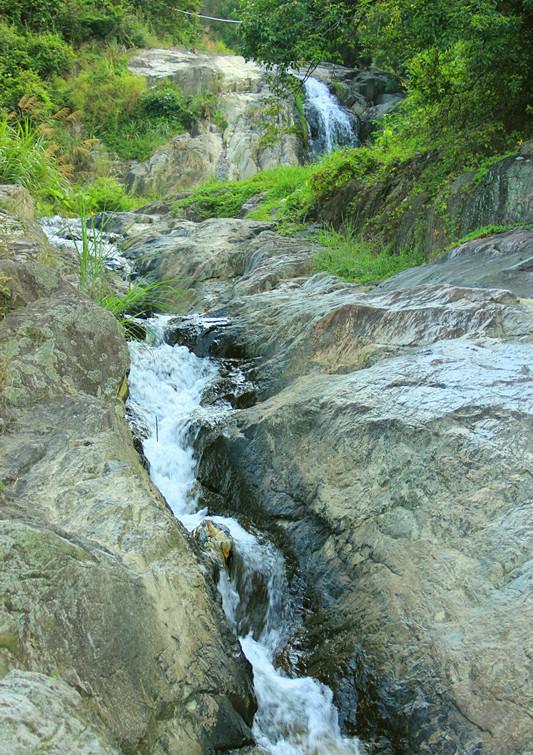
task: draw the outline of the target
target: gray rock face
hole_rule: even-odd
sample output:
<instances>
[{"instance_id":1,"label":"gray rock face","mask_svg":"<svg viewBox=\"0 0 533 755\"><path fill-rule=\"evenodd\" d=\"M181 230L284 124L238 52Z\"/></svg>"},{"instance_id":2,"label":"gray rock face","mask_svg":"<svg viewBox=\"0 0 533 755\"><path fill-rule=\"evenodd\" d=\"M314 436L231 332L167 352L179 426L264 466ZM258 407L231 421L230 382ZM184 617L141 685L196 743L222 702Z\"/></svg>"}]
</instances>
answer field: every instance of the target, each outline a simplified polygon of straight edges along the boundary
<instances>
[{"instance_id":1,"label":"gray rock face","mask_svg":"<svg viewBox=\"0 0 533 755\"><path fill-rule=\"evenodd\" d=\"M245 221L209 221L199 225L179 223L167 238L145 237L129 243L133 255L149 254L145 264L157 275L180 274L192 289L191 306L227 316L216 347L230 342L254 361L260 401L233 414L222 433L210 430L202 437L200 474L208 489L210 503L261 521L294 555L307 583L312 609L305 623L305 644L311 655L307 670L333 685L345 729L357 732L380 752L455 753L513 755L528 751L526 647L532 616L526 600L531 573L526 540L531 463L530 438L533 403L530 301L518 298L532 293L526 262L529 235L525 232L476 240L453 250L432 266L402 273L376 289L366 290L320 274L308 278L313 252L308 240L277 237L270 227Z\"/></svg>"},{"instance_id":2,"label":"gray rock face","mask_svg":"<svg viewBox=\"0 0 533 755\"><path fill-rule=\"evenodd\" d=\"M458 179L450 188L450 194L448 200L448 211L460 234L465 234L477 228L492 224L533 223L533 154L519 154L504 159L494 164L481 180L473 173L466 174Z\"/></svg>"},{"instance_id":3,"label":"gray rock face","mask_svg":"<svg viewBox=\"0 0 533 755\"><path fill-rule=\"evenodd\" d=\"M168 146L158 151L145 162L134 162L130 167L126 176L126 184L130 191L139 194L154 192L161 194L178 190L185 190L207 181L215 176L223 154L223 141L220 133L209 132L193 137L188 134L176 136Z\"/></svg>"},{"instance_id":4,"label":"gray rock face","mask_svg":"<svg viewBox=\"0 0 533 755\"><path fill-rule=\"evenodd\" d=\"M416 182L433 159L430 154L418 156L402 165L398 170L375 182L369 187L357 180L350 180L316 210L321 221L338 226L349 221L357 232L391 245L397 250L419 249L424 251L425 259L429 260L441 253L456 239L489 226L527 226L533 224L533 157L527 148L521 153L503 159L493 164L482 177L474 172L464 173L452 185L446 195L434 198L419 191L413 199L412 193Z\"/></svg>"},{"instance_id":5,"label":"gray rock face","mask_svg":"<svg viewBox=\"0 0 533 755\"><path fill-rule=\"evenodd\" d=\"M498 234L494 234L462 244L443 255L432 263L407 270L392 278L381 283L377 289L385 291L400 288L411 288L424 284L445 283L455 285L491 288L503 287L522 297L530 297L533 290L533 230L519 230Z\"/></svg>"},{"instance_id":6,"label":"gray rock face","mask_svg":"<svg viewBox=\"0 0 533 755\"><path fill-rule=\"evenodd\" d=\"M262 75L258 66L252 62L246 62L243 57L234 55L218 55L204 54L182 49L146 49L138 52L128 61L128 68L134 73L144 76L152 83L164 80L173 80L184 94L195 95L209 92L226 94L235 93L258 92L261 86Z\"/></svg>"},{"instance_id":7,"label":"gray rock face","mask_svg":"<svg viewBox=\"0 0 533 755\"><path fill-rule=\"evenodd\" d=\"M14 233L5 237L4 275L10 276L5 315L0 322L0 416L0 752L38 751L95 753L136 752L193 754L243 746L251 742L250 726L255 707L249 669L226 625L215 592L209 569L150 481L135 451L118 394L124 394L128 355L120 325L64 279L61 259L54 270L42 263L49 251L37 232L29 239L24 233L33 221L2 213L0 225Z\"/></svg>"},{"instance_id":8,"label":"gray rock face","mask_svg":"<svg viewBox=\"0 0 533 755\"><path fill-rule=\"evenodd\" d=\"M233 219L213 219L198 223L187 221L176 221L163 225L160 233L155 228L137 236L128 237L124 253L134 261L137 267L143 274L161 279L177 278L184 289L188 290L190 305L200 309L217 305L235 296L234 287L246 291L271 289L282 279L309 273L312 267L313 248L307 241L285 238L282 244L271 223Z\"/></svg>"},{"instance_id":9,"label":"gray rock face","mask_svg":"<svg viewBox=\"0 0 533 755\"><path fill-rule=\"evenodd\" d=\"M63 682L40 674L22 671L12 671L0 681L0 719L2 723L2 747L12 755L24 755L29 752L38 752L46 742L46 752L52 755L60 755L77 752L81 755L119 755L119 751L106 742L106 735L95 716L91 716L83 707L82 698L78 692Z\"/></svg>"},{"instance_id":10,"label":"gray rock face","mask_svg":"<svg viewBox=\"0 0 533 755\"><path fill-rule=\"evenodd\" d=\"M239 56L199 54L183 50L155 50L140 51L128 64L132 72L146 76L150 83L167 79L176 83L183 93L192 95L209 93L219 96L218 111L226 125L221 128L211 126L205 132L193 135L187 134L174 138L169 146L157 151L148 161L132 164L125 179L129 189L138 193L181 191L215 178L231 180L239 180L251 177L261 170L281 165L299 165L305 160L304 133L294 101L274 97L265 84L263 75L259 67Z\"/></svg>"}]
</instances>

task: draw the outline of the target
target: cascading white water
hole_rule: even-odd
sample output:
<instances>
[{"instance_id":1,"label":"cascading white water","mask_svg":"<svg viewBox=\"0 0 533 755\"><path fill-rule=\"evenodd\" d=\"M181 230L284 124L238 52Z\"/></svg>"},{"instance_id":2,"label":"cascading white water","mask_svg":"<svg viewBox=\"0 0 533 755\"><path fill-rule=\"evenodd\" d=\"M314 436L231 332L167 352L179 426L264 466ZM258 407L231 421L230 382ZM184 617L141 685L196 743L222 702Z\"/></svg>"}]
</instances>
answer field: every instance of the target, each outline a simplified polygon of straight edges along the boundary
<instances>
[{"instance_id":1,"label":"cascading white water","mask_svg":"<svg viewBox=\"0 0 533 755\"><path fill-rule=\"evenodd\" d=\"M344 146L357 146L358 140L355 126L355 122L341 106L326 84L316 78L310 77L304 81L304 86L306 97L304 106L309 129L310 147L311 154L316 157L331 152L336 148Z\"/></svg>"},{"instance_id":2,"label":"cascading white water","mask_svg":"<svg viewBox=\"0 0 533 755\"><path fill-rule=\"evenodd\" d=\"M276 658L286 645L295 623L290 600L284 561L280 552L270 542L264 542L245 530L232 518L210 516L209 519L228 528L235 544L235 558L241 565L230 574L221 571L219 588L225 612L240 640L243 651L252 665L258 708L254 723L254 735L265 752L274 755L317 755L322 752L343 755L358 753L357 741L342 738L331 690L309 677L297 678L289 676L276 667ZM201 408L202 394L217 374L216 364L210 360L198 358L184 347L170 347L162 341L166 318L158 317L149 321L153 344L133 342L130 346L131 360L129 410L145 429L144 452L150 466L151 477L166 498L175 515L190 531L207 517L207 511L197 511L197 499L194 492L196 466L192 446L189 439L191 423L200 416L216 418L217 409ZM265 588L265 600L258 607L257 584Z\"/></svg>"}]
</instances>

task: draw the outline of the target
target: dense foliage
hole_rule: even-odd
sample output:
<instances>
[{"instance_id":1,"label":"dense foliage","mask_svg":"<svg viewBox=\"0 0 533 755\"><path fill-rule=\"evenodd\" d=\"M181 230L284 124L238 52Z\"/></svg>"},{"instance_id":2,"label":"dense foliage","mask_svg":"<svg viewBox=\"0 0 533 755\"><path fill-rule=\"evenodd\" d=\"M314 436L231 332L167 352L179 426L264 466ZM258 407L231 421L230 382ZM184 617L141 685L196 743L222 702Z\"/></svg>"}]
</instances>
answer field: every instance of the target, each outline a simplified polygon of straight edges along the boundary
<instances>
[{"instance_id":1,"label":"dense foliage","mask_svg":"<svg viewBox=\"0 0 533 755\"><path fill-rule=\"evenodd\" d=\"M204 22L204 28L211 39L220 40L228 50L237 50L240 45L239 25L213 21L211 22ZM223 19L240 20L240 15L239 0L203 0L201 13L206 15Z\"/></svg>"},{"instance_id":2,"label":"dense foliage","mask_svg":"<svg viewBox=\"0 0 533 755\"><path fill-rule=\"evenodd\" d=\"M243 50L246 55L286 69L292 66L313 65L324 59L338 60L348 47L370 58L374 64L399 75L407 87L411 112L415 110L422 129L477 129L481 144L498 131L523 128L531 112L531 90L529 78L533 62L533 0L372 0L341 2L335 0L242 0Z\"/></svg>"},{"instance_id":3,"label":"dense foliage","mask_svg":"<svg viewBox=\"0 0 533 755\"><path fill-rule=\"evenodd\" d=\"M0 18L14 27L27 33L54 32L73 45L97 39L115 39L128 45L140 44L147 29L159 34L168 34L181 41L197 33L195 21L183 15L175 13L174 8L178 6L174 0L100 0L38 0L34 3L27 0L0 0ZM184 10L198 10L200 4L199 0L180 0L179 7Z\"/></svg>"},{"instance_id":4,"label":"dense foliage","mask_svg":"<svg viewBox=\"0 0 533 755\"><path fill-rule=\"evenodd\" d=\"M354 47L354 39L352 34L353 10L349 4L336 0L291 0L280 2L276 0L243 0L241 4L241 50L246 57L260 60L269 68L276 71L282 78L289 68L302 67L311 69L324 60L340 60L343 52Z\"/></svg>"},{"instance_id":5,"label":"dense foliage","mask_svg":"<svg viewBox=\"0 0 533 755\"><path fill-rule=\"evenodd\" d=\"M172 85L149 89L144 78L132 75L127 68L128 48L144 45L196 44L202 29L197 20L173 11L175 7L198 11L201 0L185 0L178 4L173 0L121 0L117 2L89 0L38 0L0 0L0 118L4 124L0 180L10 180L17 154L30 155L35 169L26 171L22 162L20 177L38 175L37 164L48 158L55 174L80 181L110 172L108 155L128 159L146 159L171 136L193 128L198 121L214 113L216 104L213 97L185 97ZM49 200L56 189L51 183L45 193Z\"/></svg>"}]
</instances>

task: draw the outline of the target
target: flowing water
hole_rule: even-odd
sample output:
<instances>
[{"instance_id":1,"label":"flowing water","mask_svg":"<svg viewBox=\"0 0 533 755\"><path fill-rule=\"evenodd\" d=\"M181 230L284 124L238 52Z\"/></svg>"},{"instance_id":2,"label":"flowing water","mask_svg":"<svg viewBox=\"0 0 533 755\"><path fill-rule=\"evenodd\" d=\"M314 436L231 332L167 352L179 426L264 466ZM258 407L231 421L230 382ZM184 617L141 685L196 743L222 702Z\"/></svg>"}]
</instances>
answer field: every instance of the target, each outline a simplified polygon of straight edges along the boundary
<instances>
[{"instance_id":1,"label":"flowing water","mask_svg":"<svg viewBox=\"0 0 533 755\"><path fill-rule=\"evenodd\" d=\"M359 752L357 740L342 737L331 690L310 677L299 677L278 667L278 660L301 623L299 614L292 602L283 555L267 538L247 531L232 517L209 516L209 520L229 530L234 544L234 552L230 572L221 568L218 586L224 610L230 624L239 638L244 653L252 665L258 707L252 732L263 751L274 755L353 755ZM148 335L146 342L130 342L131 366L129 381L128 417L143 438L143 450L149 465L151 478L164 496L175 515L190 532L203 523L208 516L208 510L200 510L196 492L196 464L192 442L192 428L198 421L213 423L222 421L232 409L229 405L202 406L202 396L219 375L217 362L200 358L183 346L170 347L163 339L170 317L159 316L145 322ZM43 220L42 226L50 242L59 248L80 249L82 231L80 220L55 217ZM95 242L107 266L127 276L134 272L129 263L116 249L117 236L101 232ZM198 323L210 324L211 320L198 315Z\"/></svg>"},{"instance_id":2,"label":"flowing water","mask_svg":"<svg viewBox=\"0 0 533 755\"><path fill-rule=\"evenodd\" d=\"M279 551L266 539L246 531L235 519L210 515L210 520L229 529L234 543L235 553L230 573L220 569L219 589L227 618L239 637L243 651L252 665L258 706L253 729L257 742L266 752L275 755L317 755L321 753L355 754L359 752L357 741L342 737L331 690L310 677L295 677L277 668L276 662L298 624L298 617L292 607L284 559ZM217 423L231 408L224 406L202 407L202 396L218 372L216 363L209 359L201 359L182 346L170 347L163 340L167 317L158 317L149 321L151 343L131 342L130 396L127 409L133 422L144 431L143 451L149 464L152 479L162 492L176 517L191 531L209 515L206 510L198 511L198 499L195 493L196 465L191 440L191 426L199 420Z\"/></svg>"},{"instance_id":3,"label":"flowing water","mask_svg":"<svg viewBox=\"0 0 533 755\"><path fill-rule=\"evenodd\" d=\"M130 262L118 251L117 242L121 237L115 234L106 232L105 229L92 229L89 221L87 225L87 238L93 254L101 256L104 263L109 269L117 272L124 277L130 277L134 271ZM58 215L41 219L41 226L50 244L60 249L67 249L76 253L80 253L83 245L82 236L82 222L80 218L71 218L67 219Z\"/></svg>"},{"instance_id":4,"label":"flowing water","mask_svg":"<svg viewBox=\"0 0 533 755\"><path fill-rule=\"evenodd\" d=\"M306 95L304 107L308 124L311 156L316 157L331 152L338 147L359 145L355 119L344 110L337 99L330 91L326 84L316 78L310 77L304 81L305 96Z\"/></svg>"}]
</instances>

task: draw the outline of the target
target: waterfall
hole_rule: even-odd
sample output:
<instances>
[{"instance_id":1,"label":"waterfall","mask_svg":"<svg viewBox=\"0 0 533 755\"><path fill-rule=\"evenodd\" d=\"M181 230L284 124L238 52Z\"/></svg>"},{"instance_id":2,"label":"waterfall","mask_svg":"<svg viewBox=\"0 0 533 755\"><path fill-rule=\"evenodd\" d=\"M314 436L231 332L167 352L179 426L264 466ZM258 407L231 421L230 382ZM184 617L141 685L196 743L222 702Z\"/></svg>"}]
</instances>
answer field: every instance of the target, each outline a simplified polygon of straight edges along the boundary
<instances>
[{"instance_id":1,"label":"waterfall","mask_svg":"<svg viewBox=\"0 0 533 755\"><path fill-rule=\"evenodd\" d=\"M306 96L304 106L306 116L308 124L311 157L316 157L331 152L339 146L358 146L357 124L355 118L351 117L341 106L337 99L330 91L326 84L316 78L310 77L303 82Z\"/></svg>"},{"instance_id":2,"label":"waterfall","mask_svg":"<svg viewBox=\"0 0 533 755\"><path fill-rule=\"evenodd\" d=\"M258 707L253 729L255 738L264 751L273 755L314 755L319 752L352 755L359 753L357 740L342 737L331 689L309 677L298 677L277 668L276 659L285 648L298 623L298 618L292 606L284 558L266 538L249 533L234 518L210 516L211 521L229 530L234 544L234 554L229 573L221 568L219 586L223 607L230 624L239 637L242 649L252 666ZM202 394L219 372L213 360L199 358L183 346L171 347L163 341L166 317L160 316L148 321L152 343L131 342L128 410L134 424L144 429L143 451L149 464L152 479L162 492L176 517L191 531L207 518L207 510L199 511L195 493L196 467L190 436L192 422L200 417L213 421L229 407L202 407Z\"/></svg>"}]
</instances>

